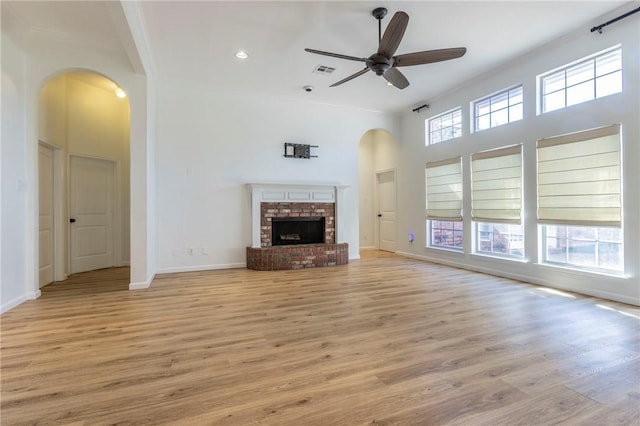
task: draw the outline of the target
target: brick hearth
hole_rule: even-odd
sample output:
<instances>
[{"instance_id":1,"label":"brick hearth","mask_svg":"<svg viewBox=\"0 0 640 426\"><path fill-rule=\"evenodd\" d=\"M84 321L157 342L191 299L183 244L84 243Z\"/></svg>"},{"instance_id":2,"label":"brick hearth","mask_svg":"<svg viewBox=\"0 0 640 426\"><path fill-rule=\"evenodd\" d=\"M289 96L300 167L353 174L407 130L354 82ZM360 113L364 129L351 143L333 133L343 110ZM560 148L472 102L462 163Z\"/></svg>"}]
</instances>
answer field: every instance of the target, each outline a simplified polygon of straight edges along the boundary
<instances>
[{"instance_id":1,"label":"brick hearth","mask_svg":"<svg viewBox=\"0 0 640 426\"><path fill-rule=\"evenodd\" d=\"M247 247L247 268L255 270L283 270L330 266L343 265L348 263L348 243L340 243L338 244L316 244L285 246L277 246L261 248L255 248Z\"/></svg>"},{"instance_id":2,"label":"brick hearth","mask_svg":"<svg viewBox=\"0 0 640 426\"><path fill-rule=\"evenodd\" d=\"M338 219L345 214L341 203L344 186L336 185L300 185L266 184L248 184L252 194L252 245L246 250L246 263L248 269L261 270L283 270L342 265L348 263L348 243L337 243L343 236ZM325 221L324 244L277 245L272 247L272 218L313 218L323 217Z\"/></svg>"}]
</instances>

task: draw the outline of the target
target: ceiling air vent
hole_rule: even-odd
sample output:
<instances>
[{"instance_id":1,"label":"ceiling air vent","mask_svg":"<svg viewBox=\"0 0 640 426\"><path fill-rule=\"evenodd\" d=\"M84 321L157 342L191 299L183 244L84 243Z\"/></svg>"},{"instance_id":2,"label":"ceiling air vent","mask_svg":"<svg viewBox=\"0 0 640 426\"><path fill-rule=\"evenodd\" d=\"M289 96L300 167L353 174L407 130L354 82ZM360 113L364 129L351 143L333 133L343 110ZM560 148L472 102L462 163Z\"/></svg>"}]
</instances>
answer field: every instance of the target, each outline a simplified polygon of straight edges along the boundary
<instances>
[{"instance_id":1,"label":"ceiling air vent","mask_svg":"<svg viewBox=\"0 0 640 426\"><path fill-rule=\"evenodd\" d=\"M327 66L322 65L318 65L314 70L313 72L325 75L328 75L335 71L335 68Z\"/></svg>"}]
</instances>

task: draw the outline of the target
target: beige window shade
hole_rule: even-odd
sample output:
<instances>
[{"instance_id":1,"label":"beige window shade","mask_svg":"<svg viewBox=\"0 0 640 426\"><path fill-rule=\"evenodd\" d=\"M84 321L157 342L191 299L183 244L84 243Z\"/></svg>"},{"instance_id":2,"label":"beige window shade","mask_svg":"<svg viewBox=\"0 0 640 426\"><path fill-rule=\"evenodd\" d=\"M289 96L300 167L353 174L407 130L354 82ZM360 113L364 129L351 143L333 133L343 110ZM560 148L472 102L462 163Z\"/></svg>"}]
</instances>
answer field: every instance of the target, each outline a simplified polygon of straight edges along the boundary
<instances>
[{"instance_id":1,"label":"beige window shade","mask_svg":"<svg viewBox=\"0 0 640 426\"><path fill-rule=\"evenodd\" d=\"M435 162L427 163L425 173L426 183L427 201L426 218L433 220L440 220L457 221L462 220L462 176L461 157L454 158Z\"/></svg>"},{"instance_id":2,"label":"beige window shade","mask_svg":"<svg viewBox=\"0 0 640 426\"><path fill-rule=\"evenodd\" d=\"M538 168L538 218L541 223L560 223L583 226L621 226L621 166L620 143L620 125L613 125L592 130L539 140L537 144Z\"/></svg>"},{"instance_id":3,"label":"beige window shade","mask_svg":"<svg viewBox=\"0 0 640 426\"><path fill-rule=\"evenodd\" d=\"M521 223L522 199L522 163L521 144L501 149L483 152L472 155L471 161L472 173L472 219L479 221L506 223Z\"/></svg>"}]
</instances>

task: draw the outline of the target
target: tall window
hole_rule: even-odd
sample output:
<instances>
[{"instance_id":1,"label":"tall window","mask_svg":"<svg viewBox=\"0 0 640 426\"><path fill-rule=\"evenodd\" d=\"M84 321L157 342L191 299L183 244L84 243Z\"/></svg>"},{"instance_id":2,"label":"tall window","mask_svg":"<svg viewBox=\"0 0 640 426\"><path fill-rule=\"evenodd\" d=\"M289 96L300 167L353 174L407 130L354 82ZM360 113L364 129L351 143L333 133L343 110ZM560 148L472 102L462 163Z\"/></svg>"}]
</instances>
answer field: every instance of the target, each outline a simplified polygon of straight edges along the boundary
<instances>
[{"instance_id":1,"label":"tall window","mask_svg":"<svg viewBox=\"0 0 640 426\"><path fill-rule=\"evenodd\" d=\"M618 46L610 49L548 73L538 77L541 94L541 101L540 110L545 113L602 97L622 91L622 49Z\"/></svg>"},{"instance_id":2,"label":"tall window","mask_svg":"<svg viewBox=\"0 0 640 426\"><path fill-rule=\"evenodd\" d=\"M437 143L459 137L462 135L462 113L461 108L458 108L439 115L427 120L427 125L428 145Z\"/></svg>"},{"instance_id":3,"label":"tall window","mask_svg":"<svg viewBox=\"0 0 640 426\"><path fill-rule=\"evenodd\" d=\"M503 256L522 257L524 253L523 229L521 223L522 201L522 150L521 145L517 145L473 154L471 158L471 170L472 202L471 216L475 223L475 252Z\"/></svg>"},{"instance_id":4,"label":"tall window","mask_svg":"<svg viewBox=\"0 0 640 426\"><path fill-rule=\"evenodd\" d=\"M426 187L426 199L427 239L429 247L445 248L459 250L463 250L462 229L462 177L461 156L440 161L427 163L425 171Z\"/></svg>"},{"instance_id":5,"label":"tall window","mask_svg":"<svg viewBox=\"0 0 640 426\"><path fill-rule=\"evenodd\" d=\"M622 214L620 136L620 124L539 140L537 144L538 194L538 221L542 226L544 262L561 263L579 267L623 270L623 244L621 238Z\"/></svg>"},{"instance_id":6,"label":"tall window","mask_svg":"<svg viewBox=\"0 0 640 426\"><path fill-rule=\"evenodd\" d=\"M475 131L483 130L523 119L523 94L522 85L520 85L474 102L474 113Z\"/></svg>"}]
</instances>

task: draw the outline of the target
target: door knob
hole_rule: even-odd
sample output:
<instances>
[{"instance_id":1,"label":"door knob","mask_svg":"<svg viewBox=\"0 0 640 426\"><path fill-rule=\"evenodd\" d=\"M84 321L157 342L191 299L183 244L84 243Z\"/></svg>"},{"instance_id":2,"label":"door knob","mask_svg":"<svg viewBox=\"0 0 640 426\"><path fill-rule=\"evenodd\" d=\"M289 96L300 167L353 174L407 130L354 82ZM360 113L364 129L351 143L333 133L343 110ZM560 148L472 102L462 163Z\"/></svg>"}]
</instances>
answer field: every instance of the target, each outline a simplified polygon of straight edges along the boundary
<instances>
[{"instance_id":1,"label":"door knob","mask_svg":"<svg viewBox=\"0 0 640 426\"><path fill-rule=\"evenodd\" d=\"M76 221L76 219L74 218L70 218L70 223L75 223Z\"/></svg>"}]
</instances>

